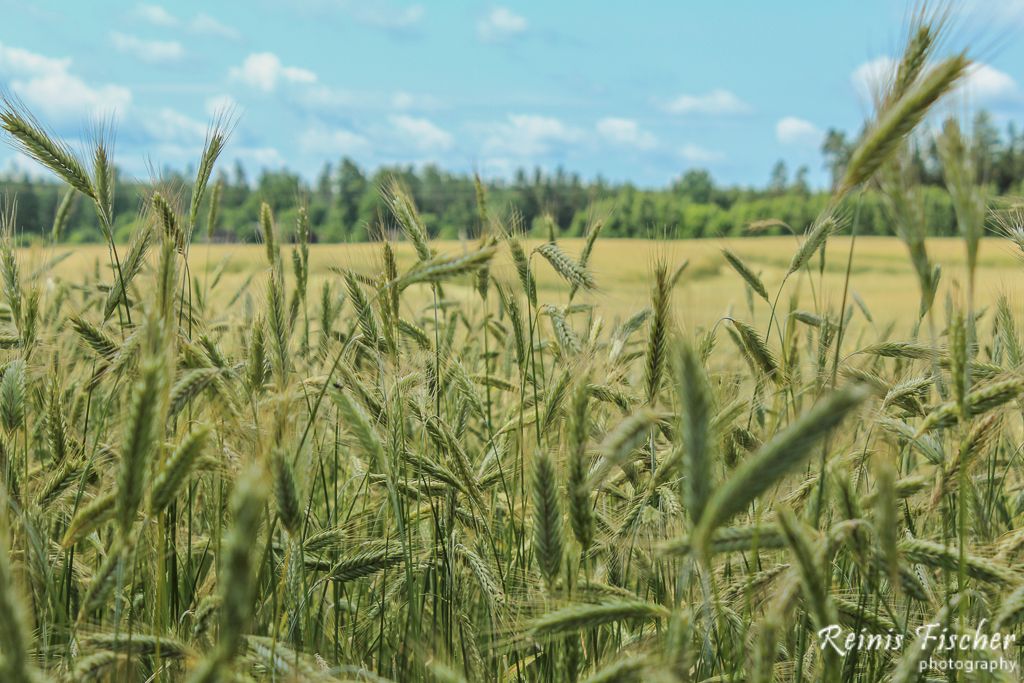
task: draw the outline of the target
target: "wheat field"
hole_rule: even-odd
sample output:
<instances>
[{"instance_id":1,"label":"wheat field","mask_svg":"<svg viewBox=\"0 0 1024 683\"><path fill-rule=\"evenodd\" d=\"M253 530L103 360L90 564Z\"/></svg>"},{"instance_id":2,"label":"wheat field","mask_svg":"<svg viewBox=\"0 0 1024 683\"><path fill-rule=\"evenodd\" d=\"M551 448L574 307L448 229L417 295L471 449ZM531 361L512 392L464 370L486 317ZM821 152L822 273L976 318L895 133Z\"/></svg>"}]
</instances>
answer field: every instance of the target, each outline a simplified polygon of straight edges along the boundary
<instances>
[{"instance_id":1,"label":"wheat field","mask_svg":"<svg viewBox=\"0 0 1024 683\"><path fill-rule=\"evenodd\" d=\"M742 257L768 286L779 287L797 242L793 237L754 237L746 238L668 241L629 239L602 239L594 243L588 265L597 282L596 290L578 293L576 298L597 307L608 323L620 322L648 304L653 269L659 256L676 265L687 264L673 298L673 317L680 327L692 330L710 326L731 310L748 311L746 283L730 269L720 250L726 247ZM897 331L907 334L914 325L919 300L914 272L902 243L896 238L870 236L857 239L854 268L850 278L850 290L856 293L881 325L894 324ZM251 276L265 267L265 251L260 245L196 244L191 249L190 271L201 279L218 278L208 297L219 315L228 315L225 304L241 292L258 297L261 282ZM1013 306L1024 305L1024 288L1016 245L992 235L981 242L978 263L977 303L981 307L993 306L1001 295ZM18 257L31 270L55 263L46 276L69 281L85 281L97 272L110 279L107 249L99 245L57 246L21 250ZM380 248L372 244L313 245L309 247L309 288L318 292L325 282L337 284L336 268L371 275L379 265ZM839 234L829 241L822 293L802 281L787 286L787 292L797 294L802 305L812 306L816 295L835 308L840 305L850 238ZM928 250L934 263L941 265L947 274L944 292L965 282L965 255L961 239L928 238ZM539 287L558 298L562 284L556 272L543 270L534 274ZM473 303L480 300L469 283L455 281L446 288L447 296ZM453 256L472 250L473 244L454 241L435 241L431 248ZM406 242L392 244L399 265L406 268L415 262L415 251ZM505 283L515 279L513 263L496 261L491 271ZM581 238L558 240L565 252L578 254L586 242ZM422 306L428 300L429 288L413 288L406 300ZM527 250L542 244L540 240L523 240ZM754 308L753 317L758 321L769 312ZM294 273L284 273L288 287L294 283Z\"/></svg>"},{"instance_id":2,"label":"wheat field","mask_svg":"<svg viewBox=\"0 0 1024 683\"><path fill-rule=\"evenodd\" d=\"M934 55L942 25L924 13L909 32L906 52L824 213L792 237L675 243L602 240L597 222L582 240L526 240L515 216L491 204L480 185L475 239L435 244L402 186L385 186L391 239L342 247L311 246L307 221L281 227L264 204L257 246L206 246L204 232L216 222L217 190L207 188L230 125L213 125L190 187L155 189L126 245L113 242L115 174L106 138L82 154L56 140L15 101L0 106L0 124L11 142L93 203L106 238L104 247L20 246L15 202L5 208L0 237L0 681L31 681L819 681L1020 680L1016 638L1024 611L1024 469L1020 457L1024 350L1019 331L1024 212L989 200L953 120L936 137L962 237L931 241L908 165L915 130L972 65L966 53ZM857 239L856 196L869 184L885 194L899 238Z\"/></svg>"}]
</instances>

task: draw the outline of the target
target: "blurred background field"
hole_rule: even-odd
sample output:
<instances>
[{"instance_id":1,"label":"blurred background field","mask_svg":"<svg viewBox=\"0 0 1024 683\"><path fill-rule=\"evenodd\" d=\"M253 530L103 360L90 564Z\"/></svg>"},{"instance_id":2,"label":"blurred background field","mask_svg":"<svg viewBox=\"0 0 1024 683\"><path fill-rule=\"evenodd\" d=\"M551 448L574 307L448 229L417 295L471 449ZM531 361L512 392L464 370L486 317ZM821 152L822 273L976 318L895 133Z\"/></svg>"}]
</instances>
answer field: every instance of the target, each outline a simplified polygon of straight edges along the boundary
<instances>
[{"instance_id":1,"label":"blurred background field","mask_svg":"<svg viewBox=\"0 0 1024 683\"><path fill-rule=\"evenodd\" d=\"M688 260L688 264L675 295L676 320L691 330L709 326L731 311L751 318L744 282L731 271L720 251L726 246L759 272L770 291L774 292L783 277L797 243L792 237L762 237L715 240L660 241L632 239L598 239L590 261L599 289L577 299L597 305L609 325L636 312L649 299L652 268L657 258L664 258L672 269ZM893 335L908 335L917 310L919 294L912 267L903 244L894 237L858 237L849 288L864 301L879 331L893 323ZM215 311L222 311L235 296L250 293L254 301L262 301L266 262L264 246L250 244L196 244L191 247L191 269L201 284L210 284L217 272L221 273L207 300ZM1024 289L1018 255L1009 241L993 238L981 241L976 304L981 308L991 305L999 294L1007 294L1011 302L1020 302ZM364 273L377 272L382 247L375 243L312 245L310 249L310 292L318 292L324 280L339 282L332 269L351 269ZM824 310L830 307L816 304L815 296L839 309L850 238L836 235L828 244L823 292L810 287L806 277L791 280L778 306L784 312L794 291L799 296L797 309ZM107 278L107 248L96 244L26 250L27 263L36 268L54 257L62 259L52 273L73 283L90 279L98 267ZM944 269L938 302L965 281L963 241L956 238L933 238L928 241L929 254ZM445 286L445 297L481 305L466 282ZM536 267L540 290L560 291L559 277L547 267ZM473 242L437 241L437 251L454 255L475 247ZM415 256L409 243L395 243L401 268L412 264ZM496 275L511 283L516 276L510 264L495 264ZM559 240L566 252L576 256L584 244L582 239ZM756 304L752 317L759 325L767 321L768 307ZM421 289L422 301L427 306L427 288ZM810 265L816 272L819 266L816 258ZM847 304L856 305L851 295Z\"/></svg>"}]
</instances>

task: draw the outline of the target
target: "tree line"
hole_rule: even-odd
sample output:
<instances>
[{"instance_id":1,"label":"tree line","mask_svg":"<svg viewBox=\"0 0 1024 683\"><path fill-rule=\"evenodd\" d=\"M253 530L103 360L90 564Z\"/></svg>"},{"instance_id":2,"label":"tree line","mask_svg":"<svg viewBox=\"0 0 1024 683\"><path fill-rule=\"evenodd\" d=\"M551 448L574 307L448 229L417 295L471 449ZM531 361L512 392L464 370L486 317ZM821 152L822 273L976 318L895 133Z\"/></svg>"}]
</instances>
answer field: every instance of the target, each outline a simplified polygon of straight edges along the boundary
<instances>
[{"instance_id":1,"label":"tree line","mask_svg":"<svg viewBox=\"0 0 1024 683\"><path fill-rule=\"evenodd\" d=\"M551 172L520 170L510 179L484 182L490 206L514 216L524 229L538 235L580 236L594 220L602 220L604 236L616 237L695 238L777 233L805 228L821 210L829 194L809 187L806 166L792 172L779 160L762 187L727 186L717 183L706 169L689 169L667 187L647 190L628 183L611 183L599 177L588 181L561 168ZM307 207L313 239L327 243L373 240L391 228L380 188L397 179L414 198L432 238L473 237L478 230L476 186L472 174L453 173L434 166L386 166L369 172L347 157L335 163L326 163L312 182L289 170L264 170L250 179L241 164L218 173L219 205L214 226L202 226L212 241L256 241L260 204L265 200L273 209L283 235L287 235L301 206ZM1024 195L1024 135L1012 122L1001 132L987 112L979 112L974 118L969 142L978 179L999 196ZM26 239L48 236L66 190L56 182L10 171L0 178L0 191L17 198L18 226ZM952 203L942 183L942 173L933 138L926 134L914 142L910 172L923 187L927 223L933 235L955 235L956 223ZM122 179L118 181L114 214L122 217L114 229L118 239L126 239L155 184ZM880 196L869 190L856 197L859 234L889 235L895 231ZM99 221L85 203L72 203L61 238L75 243L100 240ZM833 128L824 137L821 152L833 182L841 176L857 139ZM156 186L165 197L185 196L191 172L166 171Z\"/></svg>"}]
</instances>

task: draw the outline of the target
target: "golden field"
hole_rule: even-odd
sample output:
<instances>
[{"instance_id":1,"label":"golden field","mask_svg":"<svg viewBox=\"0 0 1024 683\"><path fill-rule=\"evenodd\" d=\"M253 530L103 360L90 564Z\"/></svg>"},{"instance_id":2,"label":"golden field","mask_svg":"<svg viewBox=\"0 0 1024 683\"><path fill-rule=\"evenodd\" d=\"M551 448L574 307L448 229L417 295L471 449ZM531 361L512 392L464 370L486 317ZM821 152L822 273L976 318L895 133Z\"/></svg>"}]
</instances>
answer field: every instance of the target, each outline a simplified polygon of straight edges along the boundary
<instances>
[{"instance_id":1,"label":"golden field","mask_svg":"<svg viewBox=\"0 0 1024 683\"><path fill-rule=\"evenodd\" d=\"M599 289L580 298L596 305L604 316L629 317L649 300L652 269L657 259L665 258L671 270L688 259L689 263L675 294L676 320L687 329L707 327L732 311L750 317L744 285L721 256L721 249L727 246L759 273L773 296L798 243L793 237L757 237L753 238L664 241L628 239L599 239L589 261ZM856 240L849 290L862 298L880 329L893 322L895 333L907 334L917 311L919 292L905 246L891 237L861 237ZM191 247L190 264L193 276L202 279L223 271L210 297L215 309L243 291L262 301L262 277L266 268L265 248L257 244L196 244ZM993 303L1000 293L1017 302L1024 288L1024 266L1010 241L990 237L981 242L975 302L980 309ZM344 280L331 268L369 273L379 269L381 249L378 243L315 245L310 247L310 291L317 292L326 278L341 286ZM838 235L829 240L823 293L810 286L806 277L791 279L779 304L780 311L788 309L788 297L797 293L801 309L818 310L816 296L837 309L841 300L850 238ZM107 248L97 244L29 250L24 256L30 269L56 257L64 259L51 272L74 283L91 277L98 269L108 278ZM946 293L960 290L966 281L963 240L956 238L933 238L928 241L929 256L944 269L937 304L945 300ZM542 264L535 268L539 289L553 291L562 287L559 276ZM475 248L473 242L435 242L437 251L453 255ZM401 268L411 266L416 257L409 242L394 243ZM463 298L478 306L479 298L470 295L468 287L451 284L444 289L448 298ZM495 263L495 274L511 283L516 275L509 261ZM569 255L577 256L583 244L583 239L566 239L558 242ZM767 321L768 307L756 304L752 318L759 324ZM819 266L816 257L809 267L816 272ZM529 242L530 250L542 242Z\"/></svg>"}]
</instances>

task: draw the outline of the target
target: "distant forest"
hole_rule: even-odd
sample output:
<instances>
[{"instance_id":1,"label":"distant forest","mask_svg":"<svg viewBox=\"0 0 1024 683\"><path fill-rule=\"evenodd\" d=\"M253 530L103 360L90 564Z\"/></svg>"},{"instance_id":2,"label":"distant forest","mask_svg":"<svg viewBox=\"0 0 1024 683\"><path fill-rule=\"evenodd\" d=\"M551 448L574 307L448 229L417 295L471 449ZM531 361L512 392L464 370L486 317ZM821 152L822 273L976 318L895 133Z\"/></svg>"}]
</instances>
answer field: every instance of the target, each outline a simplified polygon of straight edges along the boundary
<instances>
[{"instance_id":1,"label":"distant forest","mask_svg":"<svg viewBox=\"0 0 1024 683\"><path fill-rule=\"evenodd\" d=\"M600 179L584 182L578 175L559 169L553 172L519 170L512 179L486 182L489 205L495 211L518 216L524 228L539 235L579 236L593 219L604 221L603 235L617 237L693 238L781 233L787 229L801 230L820 212L829 194L808 187L806 166L791 172L781 160L774 166L764 187L721 186L706 169L689 169L665 189L642 189L627 183L613 184ZM264 171L250 179L240 165L219 174L220 204L215 226L199 225L213 241L256 241L259 206L265 200L273 208L281 234L288 235L300 205L307 206L315 241L342 242L371 240L389 229L379 187L396 178L411 191L433 238L473 236L479 228L473 175L451 173L437 167L386 166L369 172L345 157L336 163L326 163L312 184L289 170ZM983 111L973 119L971 149L979 179L1000 196L1024 195L1024 135L1011 123L1001 132ZM18 224L25 239L48 236L65 188L53 181L8 173L0 178L0 192L17 198ZM923 137L916 144L910 173L922 186L927 222L933 235L952 235L956 229L952 202L942 186L941 168L932 139ZM118 240L126 240L145 198L153 191L152 184L122 181L117 184L114 215L121 217L116 229ZM869 190L856 199L859 234L893 234L882 198ZM101 237L90 203L75 202L61 238L73 242L95 241ZM823 162L834 180L841 175L856 140L832 128L822 143ZM159 186L165 196L185 195L189 175L167 172Z\"/></svg>"}]
</instances>

